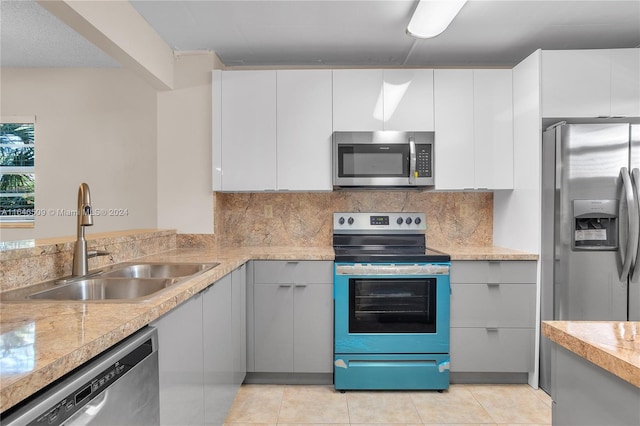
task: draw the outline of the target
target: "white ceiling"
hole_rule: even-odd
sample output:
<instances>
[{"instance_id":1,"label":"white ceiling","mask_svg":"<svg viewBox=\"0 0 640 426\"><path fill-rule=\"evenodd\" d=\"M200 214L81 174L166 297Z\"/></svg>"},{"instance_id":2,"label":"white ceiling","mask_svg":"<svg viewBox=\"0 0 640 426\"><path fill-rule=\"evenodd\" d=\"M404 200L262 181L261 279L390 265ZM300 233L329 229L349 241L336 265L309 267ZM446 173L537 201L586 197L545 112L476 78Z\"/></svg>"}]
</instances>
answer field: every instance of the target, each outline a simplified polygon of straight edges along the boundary
<instances>
[{"instance_id":1,"label":"white ceiling","mask_svg":"<svg viewBox=\"0 0 640 426\"><path fill-rule=\"evenodd\" d=\"M550 1L502 0L470 0L445 32L434 39L418 40L406 35L405 28L418 0L271 0L245 1L202 0L196 1L132 0L133 6L174 50L214 50L227 66L467 66L513 66L537 49L623 48L640 46L640 0L554 0ZM1 66L118 66L115 62L52 16L35 2L29 0L17 1L1 0Z\"/></svg>"}]
</instances>

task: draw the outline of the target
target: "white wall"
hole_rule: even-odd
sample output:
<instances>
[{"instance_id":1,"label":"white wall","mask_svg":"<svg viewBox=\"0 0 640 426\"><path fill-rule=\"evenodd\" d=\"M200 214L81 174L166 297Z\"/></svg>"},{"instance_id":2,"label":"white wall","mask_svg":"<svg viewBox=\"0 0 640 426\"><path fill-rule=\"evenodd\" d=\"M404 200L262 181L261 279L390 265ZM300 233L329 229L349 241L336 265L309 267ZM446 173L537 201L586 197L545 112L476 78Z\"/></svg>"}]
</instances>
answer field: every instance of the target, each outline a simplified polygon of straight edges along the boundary
<instances>
[{"instance_id":1,"label":"white wall","mask_svg":"<svg viewBox=\"0 0 640 426\"><path fill-rule=\"evenodd\" d=\"M157 98L155 89L130 71L124 69L30 68L26 69L2 68L0 78L1 95L0 111L1 115L36 115L36 121L36 208L45 210L76 209L78 185L86 181L90 186L94 209L126 209L127 214L123 216L100 216L94 218L94 227L86 229L87 234L126 229L157 227L157 151L156 147L157 125ZM0 229L0 239L4 241L71 235L76 235L76 217L49 214L37 217L33 229Z\"/></svg>"},{"instance_id":2,"label":"white wall","mask_svg":"<svg viewBox=\"0 0 640 426\"><path fill-rule=\"evenodd\" d=\"M540 51L536 51L513 69L514 125L514 189L510 191L495 191L494 196L494 245L540 254L540 203L541 139L540 90Z\"/></svg>"},{"instance_id":3,"label":"white wall","mask_svg":"<svg viewBox=\"0 0 640 426\"><path fill-rule=\"evenodd\" d=\"M213 234L214 200L211 180L212 172L212 95L212 68L222 66L213 52L191 52L176 56L174 90L158 92L158 227L176 229L180 233Z\"/></svg>"}]
</instances>

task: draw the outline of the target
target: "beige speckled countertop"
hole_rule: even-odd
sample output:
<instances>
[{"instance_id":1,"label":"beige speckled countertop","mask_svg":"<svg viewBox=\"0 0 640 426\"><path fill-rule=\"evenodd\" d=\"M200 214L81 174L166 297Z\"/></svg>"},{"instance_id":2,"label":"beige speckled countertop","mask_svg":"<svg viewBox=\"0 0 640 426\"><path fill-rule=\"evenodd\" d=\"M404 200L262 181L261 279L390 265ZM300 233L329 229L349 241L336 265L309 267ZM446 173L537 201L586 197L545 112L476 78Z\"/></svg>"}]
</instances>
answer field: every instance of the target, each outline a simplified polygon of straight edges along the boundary
<instances>
[{"instance_id":1,"label":"beige speckled countertop","mask_svg":"<svg viewBox=\"0 0 640 426\"><path fill-rule=\"evenodd\" d=\"M457 246L452 247L434 247L435 250L449 254L452 260L490 260L494 261L509 260L537 260L539 255L497 246L465 246L461 247Z\"/></svg>"},{"instance_id":2,"label":"beige speckled countertop","mask_svg":"<svg viewBox=\"0 0 640 426\"><path fill-rule=\"evenodd\" d=\"M635 386L640 388L640 322L622 322L554 321L543 321L542 326L543 335L563 347Z\"/></svg>"},{"instance_id":3,"label":"beige speckled countertop","mask_svg":"<svg viewBox=\"0 0 640 426\"><path fill-rule=\"evenodd\" d=\"M248 248L238 249L180 249L144 257L136 260L171 262L220 262L217 267L174 286L143 303L65 302L3 302L0 306L0 332L5 343L10 341L12 331L20 335L33 332L33 358L27 371L19 374L0 374L0 411L4 411L156 319L229 273L250 259L309 260L334 260L334 255L332 247L322 248Z\"/></svg>"},{"instance_id":4,"label":"beige speckled countertop","mask_svg":"<svg viewBox=\"0 0 640 426\"><path fill-rule=\"evenodd\" d=\"M33 356L24 372L17 374L0 373L0 412L6 410L146 325L150 323L249 260L334 260L334 250L330 247L251 247L202 249L179 249L148 256L135 260L173 262L218 262L219 266L175 286L142 303L68 302L3 302L0 306L0 333L5 342L10 341L13 332L20 337L30 333L33 340ZM446 247L437 250L450 254L453 260L536 260L537 255L496 247Z\"/></svg>"}]
</instances>

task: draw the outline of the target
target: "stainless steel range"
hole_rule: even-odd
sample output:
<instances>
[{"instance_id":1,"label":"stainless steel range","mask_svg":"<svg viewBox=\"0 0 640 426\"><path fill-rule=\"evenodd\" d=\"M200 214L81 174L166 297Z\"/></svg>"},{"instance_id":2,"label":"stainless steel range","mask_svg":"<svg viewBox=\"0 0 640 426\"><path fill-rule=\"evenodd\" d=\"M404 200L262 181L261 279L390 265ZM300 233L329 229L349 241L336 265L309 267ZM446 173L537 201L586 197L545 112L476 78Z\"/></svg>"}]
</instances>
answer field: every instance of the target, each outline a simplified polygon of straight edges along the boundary
<instances>
[{"instance_id":1,"label":"stainless steel range","mask_svg":"<svg viewBox=\"0 0 640 426\"><path fill-rule=\"evenodd\" d=\"M450 256L426 249L426 222L424 213L334 213L334 226L333 243L335 254L334 289L335 318L334 343L334 383L337 390L362 389L446 389L449 385L449 344L450 284L449 280Z\"/></svg>"}]
</instances>

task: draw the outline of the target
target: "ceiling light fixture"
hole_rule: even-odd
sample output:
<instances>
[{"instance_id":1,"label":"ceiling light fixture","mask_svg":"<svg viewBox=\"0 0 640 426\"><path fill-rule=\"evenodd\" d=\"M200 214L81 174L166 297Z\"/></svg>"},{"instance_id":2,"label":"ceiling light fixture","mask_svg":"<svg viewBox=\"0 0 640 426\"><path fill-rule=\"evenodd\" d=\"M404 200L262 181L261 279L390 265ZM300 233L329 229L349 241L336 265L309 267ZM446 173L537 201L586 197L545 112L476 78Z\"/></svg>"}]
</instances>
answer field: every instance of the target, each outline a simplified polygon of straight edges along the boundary
<instances>
[{"instance_id":1,"label":"ceiling light fixture","mask_svg":"<svg viewBox=\"0 0 640 426\"><path fill-rule=\"evenodd\" d=\"M407 33L412 36L418 38L432 38L442 33L449 25L468 0L420 0L407 27Z\"/></svg>"}]
</instances>

